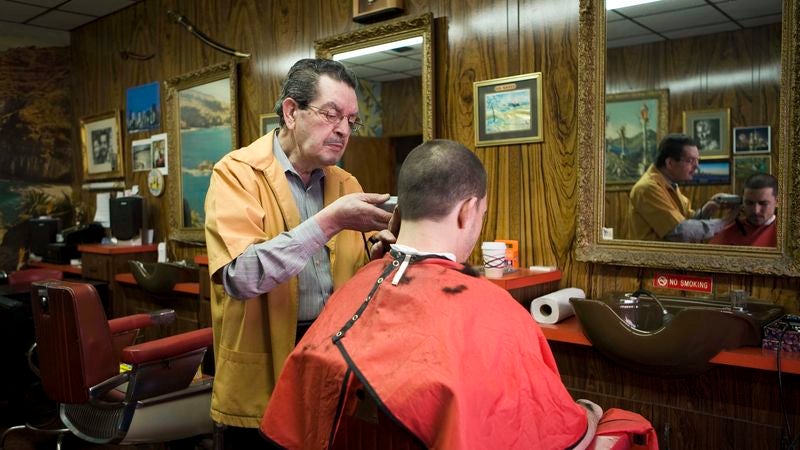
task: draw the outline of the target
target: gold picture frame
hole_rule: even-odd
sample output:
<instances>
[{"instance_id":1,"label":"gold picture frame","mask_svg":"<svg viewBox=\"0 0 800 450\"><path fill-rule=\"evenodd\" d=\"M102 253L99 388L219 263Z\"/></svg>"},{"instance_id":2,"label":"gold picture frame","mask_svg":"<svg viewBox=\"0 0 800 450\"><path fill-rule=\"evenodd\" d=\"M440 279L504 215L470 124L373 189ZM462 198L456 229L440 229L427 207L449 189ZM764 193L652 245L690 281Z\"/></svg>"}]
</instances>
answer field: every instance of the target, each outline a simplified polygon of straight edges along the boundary
<instances>
[{"instance_id":1,"label":"gold picture frame","mask_svg":"<svg viewBox=\"0 0 800 450\"><path fill-rule=\"evenodd\" d=\"M619 93L606 95L605 170L605 185L624 185L613 188L629 189L655 160L659 143L668 133L669 91L665 89L651 90Z\"/></svg>"},{"instance_id":2,"label":"gold picture frame","mask_svg":"<svg viewBox=\"0 0 800 450\"><path fill-rule=\"evenodd\" d=\"M726 108L712 109L683 111L683 132L694 139L699 151L700 159L725 159L730 157L731 153L730 139L731 135L730 122L730 109Z\"/></svg>"},{"instance_id":3,"label":"gold picture frame","mask_svg":"<svg viewBox=\"0 0 800 450\"><path fill-rule=\"evenodd\" d=\"M477 82L473 82L475 143L476 147L543 141L542 112L542 72L532 73Z\"/></svg>"},{"instance_id":4,"label":"gold picture frame","mask_svg":"<svg viewBox=\"0 0 800 450\"><path fill-rule=\"evenodd\" d=\"M279 127L280 123L278 115L275 113L268 113L259 115L260 133L260 137L266 134L274 129Z\"/></svg>"},{"instance_id":5,"label":"gold picture frame","mask_svg":"<svg viewBox=\"0 0 800 450\"><path fill-rule=\"evenodd\" d=\"M167 185L169 208L169 238L192 241L205 241L204 224L205 219L204 202L214 164L226 154L238 147L237 92L236 63L226 62L175 77L166 82L167 121L169 173L170 181Z\"/></svg>"},{"instance_id":6,"label":"gold picture frame","mask_svg":"<svg viewBox=\"0 0 800 450\"><path fill-rule=\"evenodd\" d=\"M80 119L81 141L84 180L89 181L124 177L124 162L122 148L120 110L116 110Z\"/></svg>"}]
</instances>

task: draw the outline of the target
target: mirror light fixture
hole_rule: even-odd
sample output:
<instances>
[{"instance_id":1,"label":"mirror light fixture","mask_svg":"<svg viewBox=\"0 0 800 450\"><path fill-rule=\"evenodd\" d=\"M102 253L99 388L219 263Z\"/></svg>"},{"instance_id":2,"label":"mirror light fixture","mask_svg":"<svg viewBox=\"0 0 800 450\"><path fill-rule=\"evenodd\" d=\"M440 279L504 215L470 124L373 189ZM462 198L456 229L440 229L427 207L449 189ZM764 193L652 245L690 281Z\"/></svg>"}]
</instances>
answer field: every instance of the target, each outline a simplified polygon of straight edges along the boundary
<instances>
[{"instance_id":1,"label":"mirror light fixture","mask_svg":"<svg viewBox=\"0 0 800 450\"><path fill-rule=\"evenodd\" d=\"M418 36L410 38L387 43L365 48L354 50L333 55L333 60L340 61L381 52L408 46L419 45L423 43L423 36Z\"/></svg>"},{"instance_id":2,"label":"mirror light fixture","mask_svg":"<svg viewBox=\"0 0 800 450\"><path fill-rule=\"evenodd\" d=\"M661 0L606 0L606 10L612 10L619 9L633 6L655 2Z\"/></svg>"}]
</instances>

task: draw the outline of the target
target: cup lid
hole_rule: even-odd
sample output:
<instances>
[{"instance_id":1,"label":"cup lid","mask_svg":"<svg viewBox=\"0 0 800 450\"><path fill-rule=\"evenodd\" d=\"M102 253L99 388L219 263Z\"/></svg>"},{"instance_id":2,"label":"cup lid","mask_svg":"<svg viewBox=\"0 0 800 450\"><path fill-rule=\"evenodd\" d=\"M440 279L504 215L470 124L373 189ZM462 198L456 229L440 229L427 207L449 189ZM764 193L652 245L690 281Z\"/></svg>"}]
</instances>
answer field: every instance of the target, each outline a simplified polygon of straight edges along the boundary
<instances>
[{"instance_id":1,"label":"cup lid","mask_svg":"<svg viewBox=\"0 0 800 450\"><path fill-rule=\"evenodd\" d=\"M485 250L505 250L506 248L506 244L501 242L497 242L485 241L484 243L483 241L481 248Z\"/></svg>"}]
</instances>

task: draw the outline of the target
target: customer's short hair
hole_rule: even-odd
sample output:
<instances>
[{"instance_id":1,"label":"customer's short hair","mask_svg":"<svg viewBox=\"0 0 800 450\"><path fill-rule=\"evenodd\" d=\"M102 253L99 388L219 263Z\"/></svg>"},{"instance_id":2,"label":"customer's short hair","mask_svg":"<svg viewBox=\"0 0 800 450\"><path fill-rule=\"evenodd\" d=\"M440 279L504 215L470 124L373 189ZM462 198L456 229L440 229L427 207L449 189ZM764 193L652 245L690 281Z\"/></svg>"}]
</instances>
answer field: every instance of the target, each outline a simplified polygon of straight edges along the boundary
<instances>
[{"instance_id":1,"label":"customer's short hair","mask_svg":"<svg viewBox=\"0 0 800 450\"><path fill-rule=\"evenodd\" d=\"M317 59L301 59L294 64L289 71L281 87L281 93L274 110L278 115L280 126L285 126L282 108L283 101L287 98L291 98L298 103L300 109L306 109L310 102L317 98L318 92L318 81L321 75L326 75L335 80L344 82L355 90L357 85L357 77L351 70L339 62L327 59L315 58Z\"/></svg>"},{"instance_id":2,"label":"customer's short hair","mask_svg":"<svg viewBox=\"0 0 800 450\"><path fill-rule=\"evenodd\" d=\"M665 167L667 158L678 160L680 160L683 154L683 150L685 146L697 146L696 140L684 134L676 133L667 135L659 144L656 162L656 167L661 168Z\"/></svg>"},{"instance_id":3,"label":"customer's short hair","mask_svg":"<svg viewBox=\"0 0 800 450\"><path fill-rule=\"evenodd\" d=\"M413 149L406 158L399 173L398 186L398 204L403 220L438 219L448 215L459 201L473 197L480 199L486 196L486 171L477 156L461 144L450 140L437 139L426 142Z\"/></svg>"},{"instance_id":4,"label":"customer's short hair","mask_svg":"<svg viewBox=\"0 0 800 450\"><path fill-rule=\"evenodd\" d=\"M777 179L773 175L766 173L757 173L747 178L744 184L744 189L750 189L752 190L766 188L772 188L774 197L777 197L778 193L778 186Z\"/></svg>"}]
</instances>

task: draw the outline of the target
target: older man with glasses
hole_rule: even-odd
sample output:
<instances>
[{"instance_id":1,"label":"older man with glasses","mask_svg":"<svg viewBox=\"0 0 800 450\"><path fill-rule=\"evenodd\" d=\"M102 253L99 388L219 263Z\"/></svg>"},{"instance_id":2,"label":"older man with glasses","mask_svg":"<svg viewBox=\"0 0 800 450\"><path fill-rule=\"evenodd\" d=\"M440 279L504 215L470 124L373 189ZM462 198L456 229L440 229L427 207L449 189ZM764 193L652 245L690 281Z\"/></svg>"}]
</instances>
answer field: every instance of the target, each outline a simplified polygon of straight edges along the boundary
<instances>
[{"instance_id":1,"label":"older man with glasses","mask_svg":"<svg viewBox=\"0 0 800 450\"><path fill-rule=\"evenodd\" d=\"M212 419L227 426L224 436L226 448L257 448L262 443L257 427L285 361L295 344L319 314L332 292L351 277L367 260L365 232L387 229L391 214L376 206L389 198L388 194L364 194L356 179L336 165L342 157L351 134L360 128L355 76L340 63L322 59L305 59L297 62L290 70L275 108L281 126L246 147L231 152L215 165L206 199L206 239L212 283L211 302L216 368L211 410ZM388 230L375 235L382 241L373 246L376 256L382 256L382 249L395 238Z\"/></svg>"},{"instance_id":2,"label":"older man with glasses","mask_svg":"<svg viewBox=\"0 0 800 450\"><path fill-rule=\"evenodd\" d=\"M696 143L688 136L681 134L670 134L660 142L656 162L644 173L631 190L629 204L628 239L645 240L662 240L686 242L701 242L709 239L734 220L736 209L732 209L724 218L711 219L720 208L721 199L727 194L717 194L698 211L692 210L690 200L680 192L678 182L691 181L699 164L699 151Z\"/></svg>"}]
</instances>

